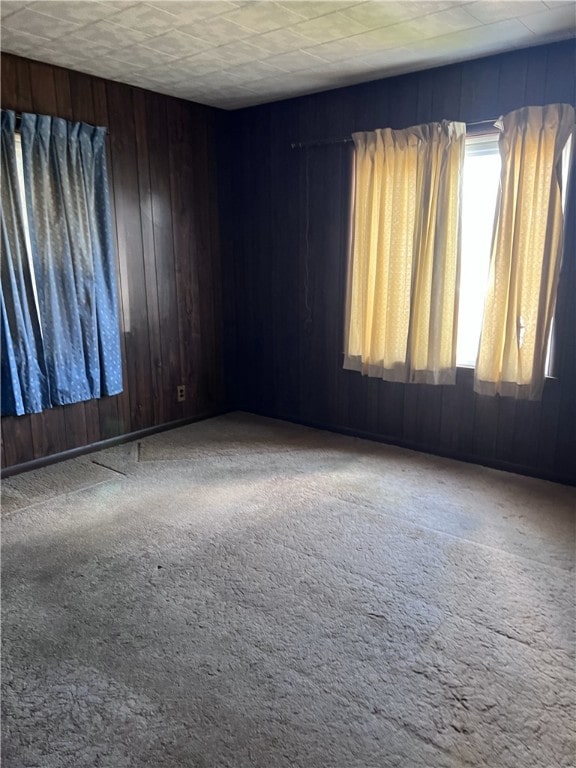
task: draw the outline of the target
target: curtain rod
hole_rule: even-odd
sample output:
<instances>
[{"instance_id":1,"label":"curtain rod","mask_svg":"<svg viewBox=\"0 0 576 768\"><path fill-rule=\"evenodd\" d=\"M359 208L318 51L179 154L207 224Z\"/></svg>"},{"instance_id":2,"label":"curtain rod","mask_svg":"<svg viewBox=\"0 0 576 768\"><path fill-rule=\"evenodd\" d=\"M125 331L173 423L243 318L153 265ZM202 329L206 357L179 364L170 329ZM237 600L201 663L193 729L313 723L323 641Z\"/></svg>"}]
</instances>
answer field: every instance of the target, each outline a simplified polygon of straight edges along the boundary
<instances>
[{"instance_id":1,"label":"curtain rod","mask_svg":"<svg viewBox=\"0 0 576 768\"><path fill-rule=\"evenodd\" d=\"M323 139L306 142L295 142L291 143L291 148L294 149L310 148L333 145L352 143L353 139L350 137L342 137L338 138ZM500 118L496 117L494 118L477 121L466 122L466 125L471 127L494 123Z\"/></svg>"},{"instance_id":2,"label":"curtain rod","mask_svg":"<svg viewBox=\"0 0 576 768\"><path fill-rule=\"evenodd\" d=\"M15 110L15 114L16 126L21 122L22 116L24 113ZM100 127L95 124L91 123L86 123L86 121L78 120L70 120L67 118L61 118L71 122L82 122L93 127ZM110 134L108 126L100 126L105 128L107 134ZM54 115L50 115L50 117L59 117Z\"/></svg>"}]
</instances>

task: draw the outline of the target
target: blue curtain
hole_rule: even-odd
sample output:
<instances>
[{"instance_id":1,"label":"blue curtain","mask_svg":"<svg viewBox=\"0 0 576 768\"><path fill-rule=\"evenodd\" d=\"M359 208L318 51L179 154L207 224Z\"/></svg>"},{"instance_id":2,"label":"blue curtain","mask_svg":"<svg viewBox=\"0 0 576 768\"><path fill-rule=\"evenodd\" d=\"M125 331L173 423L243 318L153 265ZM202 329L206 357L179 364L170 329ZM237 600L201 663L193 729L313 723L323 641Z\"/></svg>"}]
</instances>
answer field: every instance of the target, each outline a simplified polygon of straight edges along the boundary
<instances>
[{"instance_id":1,"label":"blue curtain","mask_svg":"<svg viewBox=\"0 0 576 768\"><path fill-rule=\"evenodd\" d=\"M1 117L1 221L2 245L0 301L1 305L1 411L3 416L40 412L51 405L42 338L34 296L32 278L27 253L19 191L15 142L15 112L2 110Z\"/></svg>"},{"instance_id":2,"label":"blue curtain","mask_svg":"<svg viewBox=\"0 0 576 768\"><path fill-rule=\"evenodd\" d=\"M52 404L67 404L122 392L122 377L115 265L105 151L105 129L46 116L23 114L21 122L23 164L32 251L51 400Z\"/></svg>"}]
</instances>

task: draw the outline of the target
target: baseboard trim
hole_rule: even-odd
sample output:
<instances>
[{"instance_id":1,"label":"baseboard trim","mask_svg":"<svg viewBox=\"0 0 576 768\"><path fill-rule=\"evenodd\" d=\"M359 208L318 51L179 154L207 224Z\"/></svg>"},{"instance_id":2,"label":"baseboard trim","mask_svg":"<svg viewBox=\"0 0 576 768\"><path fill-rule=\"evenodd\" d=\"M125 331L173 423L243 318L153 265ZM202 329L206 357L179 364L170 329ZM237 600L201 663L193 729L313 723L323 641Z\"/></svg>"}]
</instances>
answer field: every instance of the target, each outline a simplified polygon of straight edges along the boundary
<instances>
[{"instance_id":1,"label":"baseboard trim","mask_svg":"<svg viewBox=\"0 0 576 768\"><path fill-rule=\"evenodd\" d=\"M142 429L26 462L1 468L0 478L5 478L65 460L143 438L158 433L235 411L240 411L301 425L308 427L396 446L410 450L474 464L512 473L536 478L571 486L576 486L576 478L562 475L558 473L499 460L491 460L471 454L466 454L404 440L364 430L359 430L339 425L330 425L286 415L239 407L223 409Z\"/></svg>"},{"instance_id":2,"label":"baseboard trim","mask_svg":"<svg viewBox=\"0 0 576 768\"><path fill-rule=\"evenodd\" d=\"M576 478L555 472L496 459L492 460L472 454L467 454L405 440L401 440L394 437L338 425L329 425L312 420L308 420L285 415L275 414L264 411L252 410L239 408L244 412L276 419L312 428L395 446L419 452L483 466L498 470L572 486L576 486Z\"/></svg>"},{"instance_id":3,"label":"baseboard trim","mask_svg":"<svg viewBox=\"0 0 576 768\"><path fill-rule=\"evenodd\" d=\"M3 479L18 474L47 466L58 462L94 452L128 442L134 441L151 435L211 418L230 412L230 408L199 414L195 416L177 420L135 431L57 453L22 463L1 468L0 477Z\"/></svg>"}]
</instances>

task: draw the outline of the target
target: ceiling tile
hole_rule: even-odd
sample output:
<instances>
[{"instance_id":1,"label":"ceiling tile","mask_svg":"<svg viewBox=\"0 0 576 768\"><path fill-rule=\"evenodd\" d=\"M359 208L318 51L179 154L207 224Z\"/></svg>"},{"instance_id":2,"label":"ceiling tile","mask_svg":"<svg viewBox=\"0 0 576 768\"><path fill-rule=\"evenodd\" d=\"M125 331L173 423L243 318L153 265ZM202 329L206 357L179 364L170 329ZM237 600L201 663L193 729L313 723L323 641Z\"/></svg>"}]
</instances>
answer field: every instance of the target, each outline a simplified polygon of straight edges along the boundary
<instances>
[{"instance_id":1,"label":"ceiling tile","mask_svg":"<svg viewBox=\"0 0 576 768\"><path fill-rule=\"evenodd\" d=\"M114 15L112 20L115 24L119 24L124 27L133 28L151 36L156 36L172 28L175 22L174 16L167 12L156 7L143 3L139 3L119 12Z\"/></svg>"},{"instance_id":2,"label":"ceiling tile","mask_svg":"<svg viewBox=\"0 0 576 768\"><path fill-rule=\"evenodd\" d=\"M142 70L129 73L123 81L135 86L156 92L169 94L171 90L171 86L165 86L165 85L146 77L142 74Z\"/></svg>"},{"instance_id":3,"label":"ceiling tile","mask_svg":"<svg viewBox=\"0 0 576 768\"><path fill-rule=\"evenodd\" d=\"M190 56L203 50L210 47L208 42L198 37L194 37L178 30L172 30L158 37L147 39L144 43L148 48L168 54L174 57L179 57Z\"/></svg>"},{"instance_id":4,"label":"ceiling tile","mask_svg":"<svg viewBox=\"0 0 576 768\"><path fill-rule=\"evenodd\" d=\"M211 49L211 53L223 64L223 68L227 68L234 65L247 63L251 61L264 59L270 56L269 52L262 48L248 41L239 41L237 42L228 44ZM256 41L259 38L250 38L250 40Z\"/></svg>"},{"instance_id":5,"label":"ceiling tile","mask_svg":"<svg viewBox=\"0 0 576 768\"><path fill-rule=\"evenodd\" d=\"M565 30L553 30L555 31L537 33L537 36L532 38L532 45L536 44L541 45L574 39L574 32L569 32ZM520 44L514 43L511 47L511 49L518 49L526 46ZM535 39L537 39L537 43L533 43Z\"/></svg>"},{"instance_id":6,"label":"ceiling tile","mask_svg":"<svg viewBox=\"0 0 576 768\"><path fill-rule=\"evenodd\" d=\"M122 62L117 62L110 59L100 60L101 61L91 60L86 60L83 71L106 78L115 79L121 79L129 73L139 69L135 66L128 66Z\"/></svg>"},{"instance_id":7,"label":"ceiling tile","mask_svg":"<svg viewBox=\"0 0 576 768\"><path fill-rule=\"evenodd\" d=\"M455 7L404 22L405 26L409 25L412 30L418 31L422 39L431 38L475 27L480 26L480 21L467 13L465 8Z\"/></svg>"},{"instance_id":8,"label":"ceiling tile","mask_svg":"<svg viewBox=\"0 0 576 768\"><path fill-rule=\"evenodd\" d=\"M376 73L378 70L385 72L387 67L397 64L402 61L406 61L415 54L407 48L396 48L392 50L380 51L369 54L361 55L347 60L346 63L353 72L359 71L363 68L374 77L377 77Z\"/></svg>"},{"instance_id":9,"label":"ceiling tile","mask_svg":"<svg viewBox=\"0 0 576 768\"><path fill-rule=\"evenodd\" d=\"M399 22L406 18L408 14L403 9L407 4L405 3L366 2L359 5L350 7L342 11L342 15L354 21L362 24L365 29L372 29L391 25Z\"/></svg>"},{"instance_id":10,"label":"ceiling tile","mask_svg":"<svg viewBox=\"0 0 576 768\"><path fill-rule=\"evenodd\" d=\"M250 80L256 80L268 76L274 76L282 73L281 69L265 61L260 61L256 62L252 62L249 64L240 65L229 71L229 72L234 74L234 76L245 81Z\"/></svg>"},{"instance_id":11,"label":"ceiling tile","mask_svg":"<svg viewBox=\"0 0 576 768\"><path fill-rule=\"evenodd\" d=\"M301 22L293 27L293 31L318 43L327 42L332 40L344 38L366 31L367 27L362 23L349 18L340 12L335 12L321 17Z\"/></svg>"},{"instance_id":12,"label":"ceiling tile","mask_svg":"<svg viewBox=\"0 0 576 768\"><path fill-rule=\"evenodd\" d=\"M155 67L148 68L151 78L157 78L159 82L164 82L168 84L175 85L184 80L193 80L195 76L187 66L177 66L180 62L176 60L176 66L173 65L168 69L166 71L166 77L163 77L163 73Z\"/></svg>"},{"instance_id":13,"label":"ceiling tile","mask_svg":"<svg viewBox=\"0 0 576 768\"><path fill-rule=\"evenodd\" d=\"M86 1L91 3L96 2L99 4L103 4L110 10L115 12L119 12L124 10L127 8L138 4L137 0L77 0L77 2L82 2ZM40 0L40 2L52 2L52 0Z\"/></svg>"},{"instance_id":14,"label":"ceiling tile","mask_svg":"<svg viewBox=\"0 0 576 768\"><path fill-rule=\"evenodd\" d=\"M421 40L423 36L421 31L414 27L414 20L408 21L374 30L352 37L351 41L356 49L359 48L368 52L374 52L383 49L393 49L409 43Z\"/></svg>"},{"instance_id":15,"label":"ceiling tile","mask_svg":"<svg viewBox=\"0 0 576 768\"><path fill-rule=\"evenodd\" d=\"M465 6L469 0L458 2L451 0L410 0L407 2L404 0L377 0L378 4L384 5L390 13L398 17L399 20L407 20L411 18L417 18L446 9L459 6ZM486 0L489 2L498 2L501 0Z\"/></svg>"},{"instance_id":16,"label":"ceiling tile","mask_svg":"<svg viewBox=\"0 0 576 768\"><path fill-rule=\"evenodd\" d=\"M461 52L476 49L479 55L490 53L496 49L501 50L503 42L510 48L510 41L514 40L518 46L522 45L528 45L533 42L534 36L521 22L515 19L510 19L444 36L421 41L410 46L414 54L414 62L424 55L441 54L444 61L451 60ZM446 44L450 40L450 47Z\"/></svg>"},{"instance_id":17,"label":"ceiling tile","mask_svg":"<svg viewBox=\"0 0 576 768\"><path fill-rule=\"evenodd\" d=\"M26 8L15 13L4 19L2 23L3 30L10 29L14 29L19 31L37 35L49 39L63 36L78 30L79 26L70 22L50 17L31 9Z\"/></svg>"},{"instance_id":18,"label":"ceiling tile","mask_svg":"<svg viewBox=\"0 0 576 768\"><path fill-rule=\"evenodd\" d=\"M227 2L224 0L150 0L148 4L167 12L177 17L179 22L183 23L203 20L209 18L231 12L240 6L240 2Z\"/></svg>"},{"instance_id":19,"label":"ceiling tile","mask_svg":"<svg viewBox=\"0 0 576 768\"><path fill-rule=\"evenodd\" d=\"M207 97L210 93L215 94L219 93L220 89L211 87L209 81L205 81L200 78L189 78L186 82L182 81L177 84L177 88L181 92L185 90L190 93L201 94Z\"/></svg>"},{"instance_id":20,"label":"ceiling tile","mask_svg":"<svg viewBox=\"0 0 576 768\"><path fill-rule=\"evenodd\" d=\"M191 77L196 77L219 71L228 67L226 61L216 54L215 49L214 48L189 58L180 60L180 64L188 66Z\"/></svg>"},{"instance_id":21,"label":"ceiling tile","mask_svg":"<svg viewBox=\"0 0 576 768\"><path fill-rule=\"evenodd\" d=\"M270 57L265 59L266 63L269 63L283 70L296 72L326 61L311 53L302 50L298 50Z\"/></svg>"},{"instance_id":22,"label":"ceiling tile","mask_svg":"<svg viewBox=\"0 0 576 768\"><path fill-rule=\"evenodd\" d=\"M294 27L288 28L280 29L256 36L250 39L251 42L272 53L280 53L293 51L310 45L310 40L294 31Z\"/></svg>"},{"instance_id":23,"label":"ceiling tile","mask_svg":"<svg viewBox=\"0 0 576 768\"><path fill-rule=\"evenodd\" d=\"M167 68L171 68L178 59L165 53L151 49L141 44L138 44L124 49L111 50L107 57L110 60L132 64L143 67L153 67L160 68L160 66Z\"/></svg>"},{"instance_id":24,"label":"ceiling tile","mask_svg":"<svg viewBox=\"0 0 576 768\"><path fill-rule=\"evenodd\" d=\"M64 51L67 55L76 56L82 58L99 59L108 55L110 52L110 47L90 40L84 40L76 37L68 36L59 40L50 41L50 48Z\"/></svg>"},{"instance_id":25,"label":"ceiling tile","mask_svg":"<svg viewBox=\"0 0 576 768\"><path fill-rule=\"evenodd\" d=\"M355 4L347 0L320 0L320 2L311 0L287 0L277 3L280 5L306 19L309 19L329 14L333 12L343 10Z\"/></svg>"},{"instance_id":26,"label":"ceiling tile","mask_svg":"<svg viewBox=\"0 0 576 768\"><path fill-rule=\"evenodd\" d=\"M288 89L292 84L298 82L298 78L309 76L307 72L288 73L278 72L277 74L264 77L253 81L250 86L253 91L262 93L266 93L278 90L280 88L284 88Z\"/></svg>"},{"instance_id":27,"label":"ceiling tile","mask_svg":"<svg viewBox=\"0 0 576 768\"><path fill-rule=\"evenodd\" d=\"M211 88L216 89L220 92L225 92L229 95L232 89L236 89L243 85L247 85L248 78L240 76L234 71L220 71L222 72L211 73L207 82L209 82ZM202 78L198 82L203 83ZM195 83L191 83L191 87L195 85Z\"/></svg>"},{"instance_id":28,"label":"ceiling tile","mask_svg":"<svg viewBox=\"0 0 576 768\"><path fill-rule=\"evenodd\" d=\"M288 26L302 21L302 18L297 14L281 6L274 2L251 2L230 13L226 14L226 18L254 32L261 33Z\"/></svg>"},{"instance_id":29,"label":"ceiling tile","mask_svg":"<svg viewBox=\"0 0 576 768\"><path fill-rule=\"evenodd\" d=\"M540 13L532 14L523 17L522 21L531 31L541 34L546 34L562 30L571 31L573 35L576 31L576 5L570 3Z\"/></svg>"},{"instance_id":30,"label":"ceiling tile","mask_svg":"<svg viewBox=\"0 0 576 768\"><path fill-rule=\"evenodd\" d=\"M237 40L241 40L251 36L252 32L221 16L210 19L182 25L178 28L183 32L202 39L213 46L223 45Z\"/></svg>"},{"instance_id":31,"label":"ceiling tile","mask_svg":"<svg viewBox=\"0 0 576 768\"><path fill-rule=\"evenodd\" d=\"M129 29L120 25L117 25L109 21L103 20L91 24L81 28L77 33L80 38L85 39L108 46L110 48L116 48L120 46L129 46L149 38L147 34L135 29Z\"/></svg>"},{"instance_id":32,"label":"ceiling tile","mask_svg":"<svg viewBox=\"0 0 576 768\"><path fill-rule=\"evenodd\" d=\"M31 4L31 8L48 16L81 25L106 18L117 13L117 9L114 5L103 2L79 2L76 0L40 0ZM7 3L3 0L2 5Z\"/></svg>"},{"instance_id":33,"label":"ceiling tile","mask_svg":"<svg viewBox=\"0 0 576 768\"><path fill-rule=\"evenodd\" d=\"M335 61L326 63L322 66L317 65L308 69L307 72L310 76L320 77L321 76L332 76L339 73L357 74L366 68L361 59L353 58L354 59Z\"/></svg>"},{"instance_id":34,"label":"ceiling tile","mask_svg":"<svg viewBox=\"0 0 576 768\"><path fill-rule=\"evenodd\" d=\"M237 100L240 98L245 98L248 96L254 96L257 92L245 86L241 85L234 85L233 87L227 88L221 88L219 93L223 96L227 96L227 98Z\"/></svg>"},{"instance_id":35,"label":"ceiling tile","mask_svg":"<svg viewBox=\"0 0 576 768\"><path fill-rule=\"evenodd\" d=\"M2 46L4 50L19 50L23 56L35 50L38 51L49 47L52 41L47 38L42 37L18 30L13 30L3 25L2 34Z\"/></svg>"},{"instance_id":36,"label":"ceiling tile","mask_svg":"<svg viewBox=\"0 0 576 768\"><path fill-rule=\"evenodd\" d=\"M290 79L288 86L294 96L303 93L313 92L323 90L333 87L335 78L335 74L313 75L309 73L296 73L295 77Z\"/></svg>"},{"instance_id":37,"label":"ceiling tile","mask_svg":"<svg viewBox=\"0 0 576 768\"><path fill-rule=\"evenodd\" d=\"M53 64L64 68L73 69L79 71L83 71L83 68L87 61L87 59L70 54L60 48L58 48L53 50L52 54L53 56ZM30 51L29 57L34 58L34 51Z\"/></svg>"},{"instance_id":38,"label":"ceiling tile","mask_svg":"<svg viewBox=\"0 0 576 768\"><path fill-rule=\"evenodd\" d=\"M493 23L502 20L519 17L525 14L534 13L539 11L546 10L546 5L538 0L501 0L490 2L486 2L483 0L479 2L472 2L466 6L466 11L483 23L486 24Z\"/></svg>"},{"instance_id":39,"label":"ceiling tile","mask_svg":"<svg viewBox=\"0 0 576 768\"><path fill-rule=\"evenodd\" d=\"M343 15L364 25L366 29L373 29L398 23L404 20L424 15L436 11L443 10L443 6L449 5L449 3L435 3L427 2L424 8L424 3L418 2L399 2L381 2L371 1L352 6L342 11Z\"/></svg>"},{"instance_id":40,"label":"ceiling tile","mask_svg":"<svg viewBox=\"0 0 576 768\"><path fill-rule=\"evenodd\" d=\"M380 50L385 47L378 42L374 43L372 36L367 43L364 39L364 35L351 38L347 40L338 40L317 45L310 44L305 48L306 52L323 59L328 62L336 61L353 57L362 53L369 53L375 50Z\"/></svg>"},{"instance_id":41,"label":"ceiling tile","mask_svg":"<svg viewBox=\"0 0 576 768\"><path fill-rule=\"evenodd\" d=\"M139 70L138 75L151 82L168 86L172 85L182 79L182 73L173 71L171 69L159 70L154 67L144 67Z\"/></svg>"},{"instance_id":42,"label":"ceiling tile","mask_svg":"<svg viewBox=\"0 0 576 768\"><path fill-rule=\"evenodd\" d=\"M0 17L3 19L14 13L27 7L28 6L32 5L32 3L18 0L3 0L0 4Z\"/></svg>"}]
</instances>

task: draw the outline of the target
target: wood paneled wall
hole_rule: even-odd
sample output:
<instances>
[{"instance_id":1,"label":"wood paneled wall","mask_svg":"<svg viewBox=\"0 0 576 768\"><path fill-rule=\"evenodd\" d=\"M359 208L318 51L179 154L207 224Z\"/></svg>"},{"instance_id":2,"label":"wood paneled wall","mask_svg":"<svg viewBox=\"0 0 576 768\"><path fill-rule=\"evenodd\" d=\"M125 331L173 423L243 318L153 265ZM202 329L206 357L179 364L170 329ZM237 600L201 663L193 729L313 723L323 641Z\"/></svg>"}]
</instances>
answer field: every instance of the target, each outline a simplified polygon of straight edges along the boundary
<instances>
[{"instance_id":1,"label":"wood paneled wall","mask_svg":"<svg viewBox=\"0 0 576 768\"><path fill-rule=\"evenodd\" d=\"M213 131L214 110L198 105L56 67L4 54L2 58L1 107L64 117L108 127L108 159L116 229L124 372L124 391L121 395L48 410L41 414L2 419L2 465L6 467L38 459L122 435L179 420L211 415L223 411L221 286ZM177 403L176 388L181 383L187 386L187 401Z\"/></svg>"},{"instance_id":2,"label":"wood paneled wall","mask_svg":"<svg viewBox=\"0 0 576 768\"><path fill-rule=\"evenodd\" d=\"M230 113L223 115L220 130L223 251L226 288L226 372L232 403L246 410L377 438L417 448L570 482L576 482L576 353L574 196L567 215L572 225L562 273L557 315L558 351L557 380L548 380L541 403L475 396L472 390L472 370L460 369L456 386L402 385L365 377L342 369L343 323L351 173L351 146L340 144L309 149L291 149L291 143L350 136L351 132L389 126L395 128L446 118L472 122L494 117L524 105L574 101L574 40Z\"/></svg>"}]
</instances>

